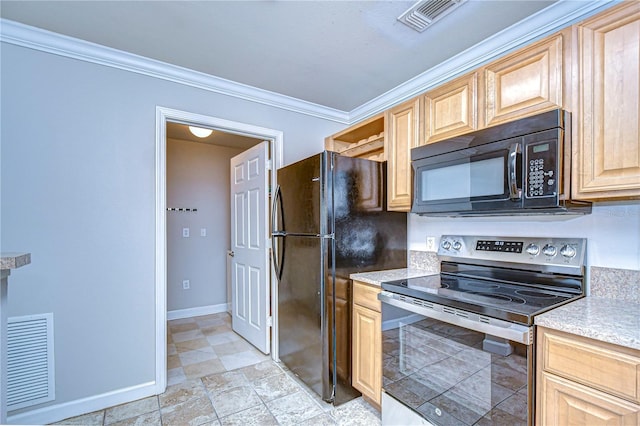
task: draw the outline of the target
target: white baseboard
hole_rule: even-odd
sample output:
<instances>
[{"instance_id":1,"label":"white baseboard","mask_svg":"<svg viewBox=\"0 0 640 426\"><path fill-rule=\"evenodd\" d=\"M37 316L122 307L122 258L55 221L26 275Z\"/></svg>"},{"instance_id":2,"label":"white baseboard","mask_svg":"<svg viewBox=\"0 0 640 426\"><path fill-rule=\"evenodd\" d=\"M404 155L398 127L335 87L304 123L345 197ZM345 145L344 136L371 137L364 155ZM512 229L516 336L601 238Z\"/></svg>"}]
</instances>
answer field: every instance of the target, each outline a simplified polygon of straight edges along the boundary
<instances>
[{"instance_id":1,"label":"white baseboard","mask_svg":"<svg viewBox=\"0 0 640 426\"><path fill-rule=\"evenodd\" d=\"M209 315L224 312L230 312L230 304L224 303L223 304L211 305L199 307L191 308L169 311L167 313L167 320L173 320L178 319L189 318L198 316Z\"/></svg>"},{"instance_id":2,"label":"white baseboard","mask_svg":"<svg viewBox=\"0 0 640 426\"><path fill-rule=\"evenodd\" d=\"M113 391L98 395L59 404L52 405L37 409L28 411L13 415L9 414L7 421L10 424L19 424L40 425L49 424L96 411L155 395L157 394L156 382L149 382L138 385Z\"/></svg>"}]
</instances>

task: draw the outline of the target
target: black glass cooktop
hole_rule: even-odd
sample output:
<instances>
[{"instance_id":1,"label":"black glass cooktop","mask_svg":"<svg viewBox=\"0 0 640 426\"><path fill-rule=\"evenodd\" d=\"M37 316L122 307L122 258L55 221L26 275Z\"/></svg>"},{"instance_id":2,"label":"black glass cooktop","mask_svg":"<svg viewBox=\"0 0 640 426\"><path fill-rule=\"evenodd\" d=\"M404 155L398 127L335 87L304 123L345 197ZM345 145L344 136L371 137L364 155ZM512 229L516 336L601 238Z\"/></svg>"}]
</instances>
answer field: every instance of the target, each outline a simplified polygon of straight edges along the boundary
<instances>
[{"instance_id":1,"label":"black glass cooktop","mask_svg":"<svg viewBox=\"0 0 640 426\"><path fill-rule=\"evenodd\" d=\"M381 283L382 289L392 292L468 311L487 316L529 325L533 323L533 316L552 308L583 296L582 295L562 292L503 282L459 276L438 274Z\"/></svg>"}]
</instances>

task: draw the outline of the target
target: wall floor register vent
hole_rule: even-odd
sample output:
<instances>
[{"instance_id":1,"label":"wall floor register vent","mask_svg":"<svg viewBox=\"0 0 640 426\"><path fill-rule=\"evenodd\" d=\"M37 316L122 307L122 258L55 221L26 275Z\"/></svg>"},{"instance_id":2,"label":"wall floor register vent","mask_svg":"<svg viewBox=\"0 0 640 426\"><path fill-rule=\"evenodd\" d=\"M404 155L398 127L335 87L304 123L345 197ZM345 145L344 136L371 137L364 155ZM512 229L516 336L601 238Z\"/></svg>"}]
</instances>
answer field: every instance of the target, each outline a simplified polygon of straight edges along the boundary
<instances>
[{"instance_id":1,"label":"wall floor register vent","mask_svg":"<svg viewBox=\"0 0 640 426\"><path fill-rule=\"evenodd\" d=\"M7 347L7 410L14 410L50 401L55 400L53 341L53 313L8 318Z\"/></svg>"},{"instance_id":2,"label":"wall floor register vent","mask_svg":"<svg viewBox=\"0 0 640 426\"><path fill-rule=\"evenodd\" d=\"M440 20L466 2L466 0L420 0L396 19L419 32L423 32L428 27Z\"/></svg>"}]
</instances>

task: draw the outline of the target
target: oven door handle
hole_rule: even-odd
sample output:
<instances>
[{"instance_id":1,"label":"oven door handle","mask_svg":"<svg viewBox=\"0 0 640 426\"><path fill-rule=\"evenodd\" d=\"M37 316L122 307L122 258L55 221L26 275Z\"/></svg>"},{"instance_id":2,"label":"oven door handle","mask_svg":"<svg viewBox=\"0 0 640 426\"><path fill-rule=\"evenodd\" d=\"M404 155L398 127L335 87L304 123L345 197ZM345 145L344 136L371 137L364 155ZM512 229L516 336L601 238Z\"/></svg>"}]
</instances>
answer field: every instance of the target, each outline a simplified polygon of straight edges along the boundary
<instances>
[{"instance_id":1,"label":"oven door handle","mask_svg":"<svg viewBox=\"0 0 640 426\"><path fill-rule=\"evenodd\" d=\"M533 327L529 327L524 325L482 316L477 314L438 304L409 297L396 295L397 294L382 290L378 295L378 299L382 302L423 316L455 325L471 330L506 339L527 345L533 344ZM398 300L399 296L405 300Z\"/></svg>"}]
</instances>

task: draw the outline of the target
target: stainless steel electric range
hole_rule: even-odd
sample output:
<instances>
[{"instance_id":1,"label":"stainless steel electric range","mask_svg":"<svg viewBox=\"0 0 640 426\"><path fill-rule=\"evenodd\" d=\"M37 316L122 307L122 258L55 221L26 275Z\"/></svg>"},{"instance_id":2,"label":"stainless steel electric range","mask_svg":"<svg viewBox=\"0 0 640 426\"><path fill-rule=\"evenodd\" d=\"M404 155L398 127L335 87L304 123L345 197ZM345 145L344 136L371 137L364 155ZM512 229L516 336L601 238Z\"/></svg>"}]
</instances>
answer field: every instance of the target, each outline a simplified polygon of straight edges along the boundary
<instances>
[{"instance_id":1,"label":"stainless steel electric range","mask_svg":"<svg viewBox=\"0 0 640 426\"><path fill-rule=\"evenodd\" d=\"M534 316L584 296L584 265L587 240L576 238L489 237L444 235L441 239L438 253L441 269L439 274L382 283L382 290L379 297L382 303L383 373L382 424L485 425L532 425L534 420Z\"/></svg>"}]
</instances>

